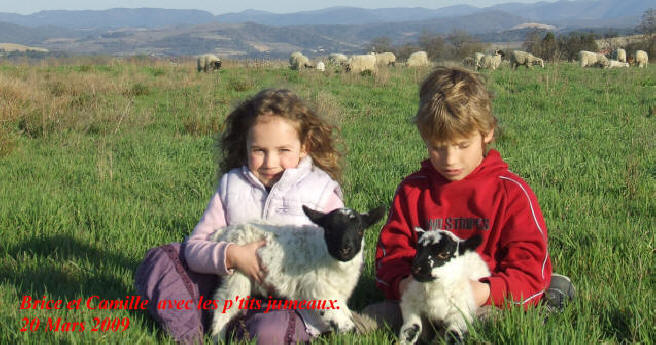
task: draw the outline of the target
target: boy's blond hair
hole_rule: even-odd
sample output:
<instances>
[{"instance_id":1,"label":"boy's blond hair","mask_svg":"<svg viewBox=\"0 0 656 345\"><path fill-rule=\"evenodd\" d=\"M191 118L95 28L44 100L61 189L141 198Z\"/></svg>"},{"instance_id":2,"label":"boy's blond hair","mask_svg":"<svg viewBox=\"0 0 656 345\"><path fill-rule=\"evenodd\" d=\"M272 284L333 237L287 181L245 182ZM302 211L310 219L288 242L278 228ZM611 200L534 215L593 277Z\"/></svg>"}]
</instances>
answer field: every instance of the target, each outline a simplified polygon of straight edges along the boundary
<instances>
[{"instance_id":1,"label":"boy's blond hair","mask_svg":"<svg viewBox=\"0 0 656 345\"><path fill-rule=\"evenodd\" d=\"M491 101L492 97L478 74L464 69L457 68L437 67L424 81L421 86L419 108L417 114L413 119L423 139L430 142L448 142L471 136L477 130L483 138L496 128L497 120L492 114Z\"/></svg>"}]
</instances>

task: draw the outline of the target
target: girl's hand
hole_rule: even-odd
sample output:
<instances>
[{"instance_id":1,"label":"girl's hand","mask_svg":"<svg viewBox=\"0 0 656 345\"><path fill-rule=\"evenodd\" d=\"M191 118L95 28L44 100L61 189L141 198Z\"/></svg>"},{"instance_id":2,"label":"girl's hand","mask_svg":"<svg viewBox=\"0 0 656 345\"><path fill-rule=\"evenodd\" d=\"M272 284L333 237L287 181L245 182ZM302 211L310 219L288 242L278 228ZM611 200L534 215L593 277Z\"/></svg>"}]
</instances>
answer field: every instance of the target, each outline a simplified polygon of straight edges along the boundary
<instances>
[{"instance_id":1,"label":"girl's hand","mask_svg":"<svg viewBox=\"0 0 656 345\"><path fill-rule=\"evenodd\" d=\"M470 285L471 285L475 301L478 306L481 306L485 304L489 298L490 294L490 288L489 284L477 281L470 280Z\"/></svg>"},{"instance_id":2,"label":"girl's hand","mask_svg":"<svg viewBox=\"0 0 656 345\"><path fill-rule=\"evenodd\" d=\"M226 269L235 269L237 270L261 284L263 280L265 272L261 268L259 258L256 253L257 249L265 245L267 241L263 240L262 241L254 242L244 245L232 245L228 247L226 255Z\"/></svg>"}]
</instances>

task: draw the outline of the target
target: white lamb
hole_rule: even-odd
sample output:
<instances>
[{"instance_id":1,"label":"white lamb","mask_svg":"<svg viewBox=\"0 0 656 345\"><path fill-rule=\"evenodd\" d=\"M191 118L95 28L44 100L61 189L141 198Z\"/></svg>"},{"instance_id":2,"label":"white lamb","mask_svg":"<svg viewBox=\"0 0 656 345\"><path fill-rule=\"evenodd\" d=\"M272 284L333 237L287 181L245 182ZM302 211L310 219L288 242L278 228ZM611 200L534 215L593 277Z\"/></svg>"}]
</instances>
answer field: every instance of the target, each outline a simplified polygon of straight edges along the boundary
<instances>
[{"instance_id":1,"label":"white lamb","mask_svg":"<svg viewBox=\"0 0 656 345\"><path fill-rule=\"evenodd\" d=\"M350 72L359 73L364 71L369 70L373 72L376 70L376 57L373 55L366 54L368 55L357 55L351 56L345 64L344 64L346 71Z\"/></svg>"},{"instance_id":2,"label":"white lamb","mask_svg":"<svg viewBox=\"0 0 656 345\"><path fill-rule=\"evenodd\" d=\"M609 60L605 56L604 54L589 51L581 50L578 54L578 59L581 67L588 67L586 66L595 67L608 68L610 64Z\"/></svg>"},{"instance_id":3,"label":"white lamb","mask_svg":"<svg viewBox=\"0 0 656 345\"><path fill-rule=\"evenodd\" d=\"M474 55L475 65L475 69L478 69L480 66L481 59L486 55L480 52L475 52Z\"/></svg>"},{"instance_id":4,"label":"white lamb","mask_svg":"<svg viewBox=\"0 0 656 345\"><path fill-rule=\"evenodd\" d=\"M319 61L316 65L316 70L321 71L325 71L325 64L321 61Z\"/></svg>"},{"instance_id":5,"label":"white lamb","mask_svg":"<svg viewBox=\"0 0 656 345\"><path fill-rule=\"evenodd\" d=\"M637 64L639 68L647 67L648 63L648 55L646 51L642 50L636 50L635 55L635 64Z\"/></svg>"},{"instance_id":6,"label":"white lamb","mask_svg":"<svg viewBox=\"0 0 656 345\"><path fill-rule=\"evenodd\" d=\"M199 72L203 71L208 72L215 70L219 70L222 64L221 60L216 56L212 54L205 54L197 57L197 71Z\"/></svg>"},{"instance_id":7,"label":"white lamb","mask_svg":"<svg viewBox=\"0 0 656 345\"><path fill-rule=\"evenodd\" d=\"M379 207L371 210L367 213L361 214L347 208L338 209L326 214L303 206L303 211L315 225L298 226L269 224L264 222L235 225L216 230L212 240L223 241L242 245L265 239L266 245L258 249L257 253L266 275L261 285L239 272L224 277L214 296L214 300L227 301L235 301L237 296L267 296L273 288L275 296L292 301L322 301L330 306L323 309L303 309L309 314L311 319L320 323L316 326L322 331L333 329L340 332L350 331L354 328L351 312L347 304L359 278L363 262L364 230L382 218L384 214L384 207ZM245 311L233 306L224 311L218 308L214 314L211 334L217 342L225 337L227 324L239 313Z\"/></svg>"},{"instance_id":8,"label":"white lamb","mask_svg":"<svg viewBox=\"0 0 656 345\"><path fill-rule=\"evenodd\" d=\"M426 52L424 51L416 51L411 54L408 58L406 62L406 66L409 67L423 67L430 66L430 61L428 60L428 56Z\"/></svg>"},{"instance_id":9,"label":"white lamb","mask_svg":"<svg viewBox=\"0 0 656 345\"><path fill-rule=\"evenodd\" d=\"M523 65L530 69L534 65L539 65L544 69L544 61L540 58L536 57L530 53L525 51L517 50L513 50L511 54L510 60L510 64L513 69L516 69L518 66Z\"/></svg>"},{"instance_id":10,"label":"white lamb","mask_svg":"<svg viewBox=\"0 0 656 345\"><path fill-rule=\"evenodd\" d=\"M467 331L467 324L472 322L475 313L478 307L475 301L470 282L491 275L488 266L475 251L482 241L481 235L477 234L464 241L452 233L444 230L437 230L425 231L420 228L414 228L419 234L416 254L412 264L411 272L413 277L408 284L401 298L400 306L403 318L403 323L399 335L399 341L401 345L415 344L422 332L422 324L421 317L425 316L429 321L441 321L445 323L447 340L462 340Z\"/></svg>"},{"instance_id":11,"label":"white lamb","mask_svg":"<svg viewBox=\"0 0 656 345\"><path fill-rule=\"evenodd\" d=\"M616 68L629 67L629 63L626 62L622 62L614 60L609 60L609 64L608 68Z\"/></svg>"}]
</instances>

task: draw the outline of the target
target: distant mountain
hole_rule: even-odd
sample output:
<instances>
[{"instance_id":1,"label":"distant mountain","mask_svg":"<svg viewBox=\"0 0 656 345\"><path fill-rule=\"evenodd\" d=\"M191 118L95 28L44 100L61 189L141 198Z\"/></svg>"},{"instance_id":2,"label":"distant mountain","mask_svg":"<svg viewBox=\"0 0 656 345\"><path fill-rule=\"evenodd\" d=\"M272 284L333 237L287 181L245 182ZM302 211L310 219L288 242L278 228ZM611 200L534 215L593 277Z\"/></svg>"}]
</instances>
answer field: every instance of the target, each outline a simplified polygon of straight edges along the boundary
<instances>
[{"instance_id":1,"label":"distant mountain","mask_svg":"<svg viewBox=\"0 0 656 345\"><path fill-rule=\"evenodd\" d=\"M291 51L300 50L311 56L337 51L349 54L363 52L368 42L377 37L388 37L394 44L415 43L422 33L448 33L457 30L465 31L484 41L521 41L531 29L526 26L555 27L554 31L565 33L569 31L590 29L629 32L636 26L644 10L654 5L652 0L589 0L534 3L506 3L482 9L465 5L450 6L438 9L412 8L365 9L349 7L333 7L320 10L281 14L252 10L215 16L208 12L197 10L171 10L147 8L135 9L120 8L102 11L44 11L28 15L0 13L0 42L16 43L78 54L132 55L139 54L166 56L190 55L211 52L227 57L256 57L285 58Z\"/></svg>"},{"instance_id":2,"label":"distant mountain","mask_svg":"<svg viewBox=\"0 0 656 345\"><path fill-rule=\"evenodd\" d=\"M489 7L489 9L496 9L511 13L520 14L524 17L532 20L547 21L570 19L569 23L578 20L600 20L617 18L622 17L638 17L647 9L656 7L656 3L652 0L602 0L592 1L588 0L570 1L562 0L557 2L519 3L508 3L500 4Z\"/></svg>"},{"instance_id":3,"label":"distant mountain","mask_svg":"<svg viewBox=\"0 0 656 345\"><path fill-rule=\"evenodd\" d=\"M466 5L458 5L437 9L437 10L422 8L399 8L367 9L351 7L333 7L312 11L306 11L284 14L279 14L263 11L249 10L237 13L229 13L216 16L217 21L229 23L250 22L274 26L307 25L354 25L387 22L394 22L417 21L435 18L464 15L474 13L481 9Z\"/></svg>"},{"instance_id":4,"label":"distant mountain","mask_svg":"<svg viewBox=\"0 0 656 345\"><path fill-rule=\"evenodd\" d=\"M30 27L35 27L51 25L71 29L115 29L123 27L131 27L152 28L181 25L195 25L215 21L215 16L209 12L198 10L175 10L152 8L140 8L136 9L120 8L108 9L110 10L94 11L90 10L76 11L57 10L53 11L43 11L27 15L23 15L11 13L0 13L0 22L7 22Z\"/></svg>"}]
</instances>

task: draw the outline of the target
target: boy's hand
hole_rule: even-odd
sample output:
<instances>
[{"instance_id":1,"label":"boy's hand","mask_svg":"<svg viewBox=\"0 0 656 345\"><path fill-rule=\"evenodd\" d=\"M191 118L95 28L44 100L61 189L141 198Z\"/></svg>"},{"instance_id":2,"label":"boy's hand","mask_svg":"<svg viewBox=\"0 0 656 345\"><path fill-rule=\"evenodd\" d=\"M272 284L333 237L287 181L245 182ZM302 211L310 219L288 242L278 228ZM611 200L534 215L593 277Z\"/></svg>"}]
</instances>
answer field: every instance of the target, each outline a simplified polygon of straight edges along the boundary
<instances>
[{"instance_id":1,"label":"boy's hand","mask_svg":"<svg viewBox=\"0 0 656 345\"><path fill-rule=\"evenodd\" d=\"M265 245L267 241L263 240L262 241L254 242L244 245L232 245L228 247L226 255L226 269L235 269L246 275L261 284L264 278L265 273L261 268L259 258L256 253L257 249Z\"/></svg>"}]
</instances>

